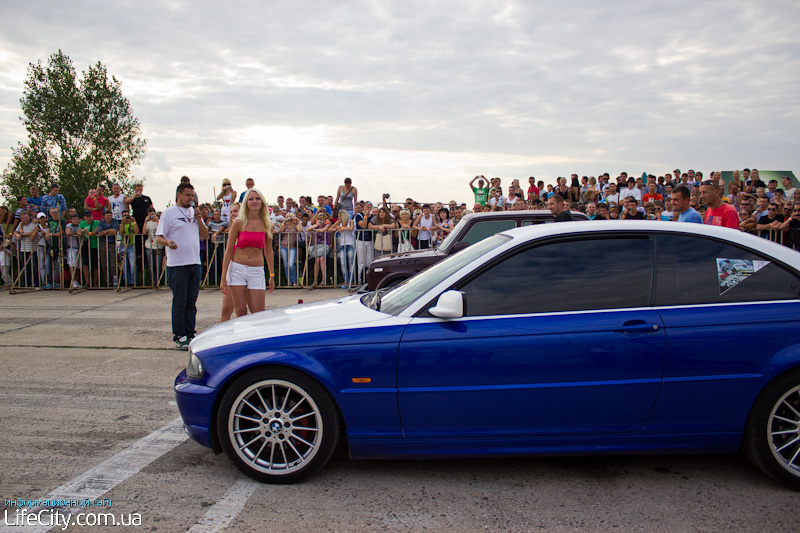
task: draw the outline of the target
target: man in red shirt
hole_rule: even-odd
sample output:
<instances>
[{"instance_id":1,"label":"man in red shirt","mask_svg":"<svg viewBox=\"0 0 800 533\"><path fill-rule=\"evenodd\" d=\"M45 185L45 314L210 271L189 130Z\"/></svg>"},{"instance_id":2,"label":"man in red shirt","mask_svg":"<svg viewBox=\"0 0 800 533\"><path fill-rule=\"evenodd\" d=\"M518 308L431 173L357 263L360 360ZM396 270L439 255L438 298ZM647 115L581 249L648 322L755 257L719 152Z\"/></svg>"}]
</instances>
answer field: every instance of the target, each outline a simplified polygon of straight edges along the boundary
<instances>
[{"instance_id":1,"label":"man in red shirt","mask_svg":"<svg viewBox=\"0 0 800 533\"><path fill-rule=\"evenodd\" d=\"M540 197L540 189L536 185L535 178L531 176L529 179L529 183L530 185L528 189L528 201L538 201Z\"/></svg>"},{"instance_id":2,"label":"man in red shirt","mask_svg":"<svg viewBox=\"0 0 800 533\"><path fill-rule=\"evenodd\" d=\"M739 229L739 218L736 209L729 204L723 203L721 198L722 192L719 186L715 181L709 180L701 183L700 190L700 196L707 208L704 219L705 224L728 227L734 229Z\"/></svg>"},{"instance_id":3,"label":"man in red shirt","mask_svg":"<svg viewBox=\"0 0 800 533\"><path fill-rule=\"evenodd\" d=\"M105 187L103 184L98 184L93 197L90 189L89 195L85 201L84 208L92 212L93 220L98 221L103 220L103 213L107 206L108 201L104 195Z\"/></svg>"},{"instance_id":4,"label":"man in red shirt","mask_svg":"<svg viewBox=\"0 0 800 533\"><path fill-rule=\"evenodd\" d=\"M649 181L647 185L648 191L642 198L642 202L645 203L649 202L653 202L657 200L663 200L663 196L657 193L657 184L653 181Z\"/></svg>"}]
</instances>

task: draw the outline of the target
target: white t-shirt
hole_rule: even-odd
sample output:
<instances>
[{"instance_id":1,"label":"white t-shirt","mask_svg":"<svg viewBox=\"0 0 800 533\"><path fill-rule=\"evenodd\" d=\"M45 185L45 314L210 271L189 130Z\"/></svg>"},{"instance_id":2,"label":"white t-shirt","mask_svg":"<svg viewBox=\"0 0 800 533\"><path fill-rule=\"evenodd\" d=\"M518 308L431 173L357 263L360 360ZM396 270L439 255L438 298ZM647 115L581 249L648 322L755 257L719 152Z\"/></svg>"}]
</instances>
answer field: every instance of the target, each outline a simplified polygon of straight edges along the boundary
<instances>
[{"instance_id":1,"label":"white t-shirt","mask_svg":"<svg viewBox=\"0 0 800 533\"><path fill-rule=\"evenodd\" d=\"M434 219L432 214L430 214L426 217L424 214L420 216L420 220L417 227L426 228L432 228L434 225ZM429 240L431 237L431 231L427 230L419 230L418 235L419 240Z\"/></svg>"},{"instance_id":2,"label":"white t-shirt","mask_svg":"<svg viewBox=\"0 0 800 533\"><path fill-rule=\"evenodd\" d=\"M200 243L198 222L194 217L194 209L181 207L174 205L164 211L159 221L156 236L162 236L168 240L175 241L178 247L174 250L165 246L168 267L182 266L200 264Z\"/></svg>"},{"instance_id":3,"label":"white t-shirt","mask_svg":"<svg viewBox=\"0 0 800 533\"><path fill-rule=\"evenodd\" d=\"M641 191L637 188L630 189L626 187L626 188L619 192L622 201L626 200L629 196L633 196L640 204L642 200L642 195Z\"/></svg>"},{"instance_id":4,"label":"white t-shirt","mask_svg":"<svg viewBox=\"0 0 800 533\"><path fill-rule=\"evenodd\" d=\"M494 196L490 198L489 202L492 207L503 206L505 205L506 199L502 194L499 198Z\"/></svg>"},{"instance_id":5,"label":"white t-shirt","mask_svg":"<svg viewBox=\"0 0 800 533\"><path fill-rule=\"evenodd\" d=\"M124 209L124 202L125 198L124 194L121 194L116 198L112 195L107 198L108 202L108 207L112 213L112 218L119 221L122 221L122 212Z\"/></svg>"}]
</instances>

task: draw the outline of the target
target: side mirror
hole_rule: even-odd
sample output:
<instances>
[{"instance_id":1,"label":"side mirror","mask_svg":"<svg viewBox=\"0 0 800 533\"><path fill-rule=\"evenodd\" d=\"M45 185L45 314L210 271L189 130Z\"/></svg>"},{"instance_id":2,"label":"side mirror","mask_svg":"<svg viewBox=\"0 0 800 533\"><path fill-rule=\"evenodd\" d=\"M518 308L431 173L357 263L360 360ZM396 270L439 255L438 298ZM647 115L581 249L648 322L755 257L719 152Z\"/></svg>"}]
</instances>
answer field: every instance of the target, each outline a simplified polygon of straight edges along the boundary
<instances>
[{"instance_id":1,"label":"side mirror","mask_svg":"<svg viewBox=\"0 0 800 533\"><path fill-rule=\"evenodd\" d=\"M429 309L429 313L435 317L444 318L459 318L463 316L464 312L464 296L462 292L453 290L449 290L440 295L435 306Z\"/></svg>"}]
</instances>

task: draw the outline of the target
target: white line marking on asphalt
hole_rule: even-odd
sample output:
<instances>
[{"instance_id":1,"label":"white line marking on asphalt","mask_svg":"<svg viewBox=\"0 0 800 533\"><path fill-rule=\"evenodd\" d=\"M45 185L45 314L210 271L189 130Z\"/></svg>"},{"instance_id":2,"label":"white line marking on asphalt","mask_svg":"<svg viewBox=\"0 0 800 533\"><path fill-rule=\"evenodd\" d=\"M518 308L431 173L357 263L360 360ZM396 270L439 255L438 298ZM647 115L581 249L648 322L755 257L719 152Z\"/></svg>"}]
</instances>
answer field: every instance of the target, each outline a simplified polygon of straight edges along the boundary
<instances>
[{"instance_id":1,"label":"white line marking on asphalt","mask_svg":"<svg viewBox=\"0 0 800 533\"><path fill-rule=\"evenodd\" d=\"M182 419L178 418L122 450L113 456L55 489L40 499L57 500L95 500L174 448L188 439L183 427ZM50 531L53 525L37 527L32 525L25 529L26 533ZM85 507L68 507L60 509L64 514L69 514L73 511L86 511ZM12 528L7 529L3 527L0 531L16 531ZM88 507L94 510L103 509Z\"/></svg>"},{"instance_id":2,"label":"white line marking on asphalt","mask_svg":"<svg viewBox=\"0 0 800 533\"><path fill-rule=\"evenodd\" d=\"M129 356L133 353L129 351L124 354L107 360L104 362L109 363Z\"/></svg>"},{"instance_id":3,"label":"white line marking on asphalt","mask_svg":"<svg viewBox=\"0 0 800 533\"><path fill-rule=\"evenodd\" d=\"M213 505L209 509L188 531L188 533L217 533L227 528L230 524L239 514L250 497L261 484L252 480L247 479L238 481Z\"/></svg>"},{"instance_id":4,"label":"white line marking on asphalt","mask_svg":"<svg viewBox=\"0 0 800 533\"><path fill-rule=\"evenodd\" d=\"M96 499L133 475L149 464L189 438L183 429L183 423L181 417L173 421L129 446L108 459L52 491L46 498L79 499Z\"/></svg>"}]
</instances>

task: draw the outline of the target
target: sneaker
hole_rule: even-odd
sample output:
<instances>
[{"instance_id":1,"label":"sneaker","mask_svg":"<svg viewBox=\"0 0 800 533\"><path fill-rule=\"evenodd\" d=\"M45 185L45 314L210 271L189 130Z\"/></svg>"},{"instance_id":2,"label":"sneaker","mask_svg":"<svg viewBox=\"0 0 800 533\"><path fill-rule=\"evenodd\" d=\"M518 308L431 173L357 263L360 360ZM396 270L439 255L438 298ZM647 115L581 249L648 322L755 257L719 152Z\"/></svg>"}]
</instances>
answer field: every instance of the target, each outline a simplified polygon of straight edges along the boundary
<instances>
[{"instance_id":1,"label":"sneaker","mask_svg":"<svg viewBox=\"0 0 800 533\"><path fill-rule=\"evenodd\" d=\"M51 290L53 287L49 284L44 284L43 287L44 290Z\"/></svg>"},{"instance_id":2,"label":"sneaker","mask_svg":"<svg viewBox=\"0 0 800 533\"><path fill-rule=\"evenodd\" d=\"M177 348L177 349L187 351L189 346L189 339L184 335L174 341Z\"/></svg>"},{"instance_id":3,"label":"sneaker","mask_svg":"<svg viewBox=\"0 0 800 533\"><path fill-rule=\"evenodd\" d=\"M42 289L41 287L37 286L35 288L34 286L34 291L41 291Z\"/></svg>"},{"instance_id":4,"label":"sneaker","mask_svg":"<svg viewBox=\"0 0 800 533\"><path fill-rule=\"evenodd\" d=\"M75 280L72 283L72 287L76 289L82 288L79 282Z\"/></svg>"}]
</instances>

